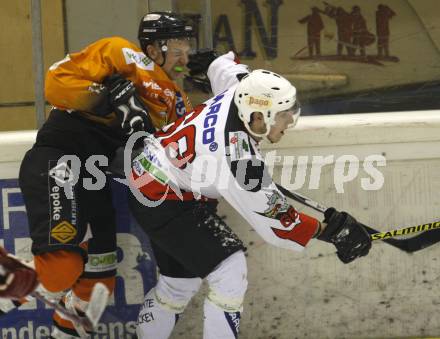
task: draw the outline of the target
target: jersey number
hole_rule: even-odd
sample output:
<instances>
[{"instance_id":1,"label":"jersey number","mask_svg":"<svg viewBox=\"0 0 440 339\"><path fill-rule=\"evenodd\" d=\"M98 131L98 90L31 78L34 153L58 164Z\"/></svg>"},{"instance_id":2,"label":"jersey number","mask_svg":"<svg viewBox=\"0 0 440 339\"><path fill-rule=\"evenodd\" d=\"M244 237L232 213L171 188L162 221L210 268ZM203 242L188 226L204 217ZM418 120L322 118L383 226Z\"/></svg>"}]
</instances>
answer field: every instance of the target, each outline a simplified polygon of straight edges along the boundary
<instances>
[{"instance_id":1,"label":"jersey number","mask_svg":"<svg viewBox=\"0 0 440 339\"><path fill-rule=\"evenodd\" d=\"M164 148L168 148L170 152L174 152L176 153L171 155L171 158L176 159L176 163L174 165L181 169L186 168L187 164L193 162L196 156L195 147L195 141L196 127L193 125L188 125L203 109L206 105L199 105L190 113L184 116L179 119L167 129L157 132L155 136L163 138L161 143ZM181 125L185 126L179 130L177 130Z\"/></svg>"}]
</instances>

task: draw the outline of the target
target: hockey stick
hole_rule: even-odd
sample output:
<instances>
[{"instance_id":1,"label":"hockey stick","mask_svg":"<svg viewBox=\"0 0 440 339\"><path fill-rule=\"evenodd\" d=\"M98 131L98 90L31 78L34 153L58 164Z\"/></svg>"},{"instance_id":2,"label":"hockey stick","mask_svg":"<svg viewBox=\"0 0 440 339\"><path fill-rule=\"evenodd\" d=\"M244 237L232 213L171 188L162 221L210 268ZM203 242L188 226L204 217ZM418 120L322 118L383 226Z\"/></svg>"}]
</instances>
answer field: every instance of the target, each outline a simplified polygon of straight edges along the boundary
<instances>
[{"instance_id":1,"label":"hockey stick","mask_svg":"<svg viewBox=\"0 0 440 339\"><path fill-rule=\"evenodd\" d=\"M426 241L426 234L424 233L412 238L406 239L392 239L392 237L411 234L421 232L432 230L440 230L440 221L436 221L431 223L408 227L400 229L383 232L380 232L368 226L364 225L364 227L370 235L372 240L381 240L389 244L406 252L411 253L429 246L439 241L440 239L436 239L432 241ZM324 213L327 208L320 204L296 192L292 192L277 184L277 188L286 196L307 206L319 212ZM430 232L432 234L438 232Z\"/></svg>"},{"instance_id":2,"label":"hockey stick","mask_svg":"<svg viewBox=\"0 0 440 339\"><path fill-rule=\"evenodd\" d=\"M59 304L48 299L37 291L31 293L31 297L32 296L41 301L48 306L52 308L59 313L65 318L73 323L76 323L80 325L87 331L93 330L93 325L90 320L84 317L80 317L80 316L67 309Z\"/></svg>"},{"instance_id":3,"label":"hockey stick","mask_svg":"<svg viewBox=\"0 0 440 339\"><path fill-rule=\"evenodd\" d=\"M82 338L88 338L86 331L93 331L97 324L107 304L109 292L106 286L102 283L98 283L94 286L89 304L85 313L85 317L80 316L76 313L64 307L59 304L48 299L43 295L35 290L31 295L41 301L48 306L53 308L65 318L73 323L78 333Z\"/></svg>"}]
</instances>

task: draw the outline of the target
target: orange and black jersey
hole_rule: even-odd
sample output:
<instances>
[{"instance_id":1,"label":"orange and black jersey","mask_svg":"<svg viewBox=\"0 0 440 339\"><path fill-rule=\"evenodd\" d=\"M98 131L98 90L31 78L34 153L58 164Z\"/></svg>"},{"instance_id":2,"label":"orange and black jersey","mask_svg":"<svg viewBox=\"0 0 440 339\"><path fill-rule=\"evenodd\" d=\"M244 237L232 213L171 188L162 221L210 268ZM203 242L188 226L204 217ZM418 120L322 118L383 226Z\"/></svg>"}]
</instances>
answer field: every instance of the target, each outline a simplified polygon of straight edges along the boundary
<instances>
[{"instance_id":1,"label":"orange and black jersey","mask_svg":"<svg viewBox=\"0 0 440 339\"><path fill-rule=\"evenodd\" d=\"M109 126L115 123L115 116L99 117L93 113L95 107L99 102L102 89L102 83L107 76L118 73L133 82L139 95L146 105L155 127L160 127L174 121L192 109L191 105L187 96L167 75L161 68L151 60L134 44L120 37L103 38L93 43L80 52L67 55L64 59L52 65L46 75L45 92L48 102L60 109L77 111L77 114L95 122Z\"/></svg>"},{"instance_id":2,"label":"orange and black jersey","mask_svg":"<svg viewBox=\"0 0 440 339\"><path fill-rule=\"evenodd\" d=\"M159 128L175 120L192 109L191 105L187 96L166 74L159 66L149 59L145 55L136 45L122 38L113 37L99 40L93 43L80 52L67 55L64 59L52 65L46 75L45 88L45 94L49 103L56 107L51 113L48 119L38 133L36 146L55 147L71 154L76 154L86 157L92 154L103 154L112 158L115 149L124 145L126 138L114 112L102 118L94 113L94 108L102 98L102 83L105 78L113 74L118 73L133 82L140 97L147 106L154 125Z\"/></svg>"}]
</instances>

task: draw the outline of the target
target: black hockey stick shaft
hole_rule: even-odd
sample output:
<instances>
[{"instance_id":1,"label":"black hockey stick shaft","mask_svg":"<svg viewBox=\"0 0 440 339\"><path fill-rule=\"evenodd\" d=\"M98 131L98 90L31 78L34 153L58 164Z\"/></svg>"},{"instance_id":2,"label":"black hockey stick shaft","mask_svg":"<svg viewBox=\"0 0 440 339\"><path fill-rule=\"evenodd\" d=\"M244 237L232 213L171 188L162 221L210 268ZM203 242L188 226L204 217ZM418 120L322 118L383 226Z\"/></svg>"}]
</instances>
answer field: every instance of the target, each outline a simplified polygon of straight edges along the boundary
<instances>
[{"instance_id":1,"label":"black hockey stick shaft","mask_svg":"<svg viewBox=\"0 0 440 339\"><path fill-rule=\"evenodd\" d=\"M413 239L403 239L399 240L390 238L393 236L402 235L406 233L399 232L400 230L385 232L380 232L368 226L363 225L367 232L371 235L376 234L374 235L382 234L383 236L379 238L379 236L372 236L372 240L381 240L399 249L410 253L422 248L415 248L410 246L411 243L409 241ZM327 208L324 206L296 192L292 192L277 184L277 187L285 196L303 204L319 212L324 213ZM386 235L383 233L386 233L387 237L383 237Z\"/></svg>"},{"instance_id":2,"label":"black hockey stick shaft","mask_svg":"<svg viewBox=\"0 0 440 339\"><path fill-rule=\"evenodd\" d=\"M319 212L324 213L327 209L328 208L314 201L309 198L302 195L296 192L290 191L281 186L277 184L277 188L286 196L307 206ZM367 231L371 234L375 233L379 233L379 231L364 225Z\"/></svg>"}]
</instances>

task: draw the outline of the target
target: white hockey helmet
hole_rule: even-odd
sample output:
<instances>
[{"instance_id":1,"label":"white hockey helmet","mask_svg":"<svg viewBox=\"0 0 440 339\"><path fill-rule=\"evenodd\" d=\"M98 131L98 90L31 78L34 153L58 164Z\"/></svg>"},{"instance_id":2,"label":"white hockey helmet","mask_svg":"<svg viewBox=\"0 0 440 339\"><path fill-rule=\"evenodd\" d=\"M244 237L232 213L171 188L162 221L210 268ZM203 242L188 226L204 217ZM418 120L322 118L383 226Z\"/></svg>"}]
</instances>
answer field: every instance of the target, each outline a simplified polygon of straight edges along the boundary
<instances>
[{"instance_id":1,"label":"white hockey helmet","mask_svg":"<svg viewBox=\"0 0 440 339\"><path fill-rule=\"evenodd\" d=\"M295 126L300 114L300 106L296 96L296 88L286 79L280 75L267 70L257 69L243 77L236 89L234 96L234 101L238 109L239 118L243 121L248 131L252 134L258 137L265 137L269 132L271 127L275 122L275 117L278 112L289 110L293 110L293 123L289 125L289 128ZM249 124L251 120L251 116L253 112L262 112L267 128L265 134L257 134L251 130Z\"/></svg>"}]
</instances>

